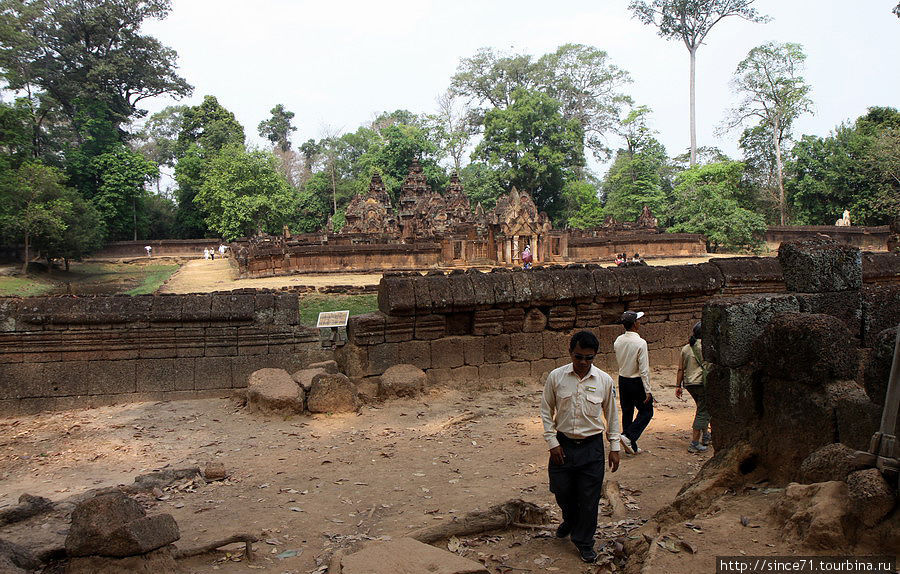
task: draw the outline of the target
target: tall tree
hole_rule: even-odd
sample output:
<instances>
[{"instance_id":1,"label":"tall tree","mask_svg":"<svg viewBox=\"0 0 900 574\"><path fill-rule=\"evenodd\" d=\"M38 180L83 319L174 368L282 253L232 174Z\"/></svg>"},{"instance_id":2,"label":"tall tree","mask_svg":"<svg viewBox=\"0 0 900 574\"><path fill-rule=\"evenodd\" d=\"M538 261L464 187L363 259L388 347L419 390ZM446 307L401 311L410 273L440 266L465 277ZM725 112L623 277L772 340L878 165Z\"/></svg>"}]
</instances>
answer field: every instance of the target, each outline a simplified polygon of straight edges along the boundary
<instances>
[{"instance_id":1,"label":"tall tree","mask_svg":"<svg viewBox=\"0 0 900 574\"><path fill-rule=\"evenodd\" d=\"M777 191L781 226L787 224L787 202L785 197L783 169L783 145L790 137L794 121L801 115L812 110L812 102L808 95L810 88L800 74L806 57L800 45L791 43L769 43L752 49L744 60L738 65L733 82L734 89L742 96L741 101L731 113L727 126L736 127L752 120L771 134L775 158Z\"/></svg>"},{"instance_id":2,"label":"tall tree","mask_svg":"<svg viewBox=\"0 0 900 574\"><path fill-rule=\"evenodd\" d=\"M474 156L497 168L501 179L507 188L514 186L532 194L538 208L559 222L563 207L562 193L565 183L576 178L576 174L585 164L583 134L580 123L574 119L566 120L560 113L561 103L541 92L518 89L512 93L512 102L508 108L490 110L485 116L484 138L475 149Z\"/></svg>"},{"instance_id":3,"label":"tall tree","mask_svg":"<svg viewBox=\"0 0 900 574\"><path fill-rule=\"evenodd\" d=\"M175 72L177 54L154 38L140 33L142 23L148 19L163 19L170 10L170 0L0 0L0 70L10 89L17 91L38 88L55 101L73 123L83 102L98 100L106 106L116 126L141 113L136 104L145 99L163 95L181 97L190 94L191 86Z\"/></svg>"},{"instance_id":4,"label":"tall tree","mask_svg":"<svg viewBox=\"0 0 900 574\"><path fill-rule=\"evenodd\" d=\"M266 138L274 145L280 148L282 152L286 152L291 148L290 133L297 130L291 122L295 115L293 112L286 110L283 104L277 104L271 111L271 117L261 122L258 126L259 135Z\"/></svg>"},{"instance_id":5,"label":"tall tree","mask_svg":"<svg viewBox=\"0 0 900 574\"><path fill-rule=\"evenodd\" d=\"M656 27L660 36L667 39L681 40L689 51L690 59L690 115L691 167L696 164L696 111L695 101L696 53L715 24L727 17L736 16L752 22L764 22L769 18L760 14L751 6L755 0L632 0L629 5L629 10L642 22Z\"/></svg>"}]
</instances>

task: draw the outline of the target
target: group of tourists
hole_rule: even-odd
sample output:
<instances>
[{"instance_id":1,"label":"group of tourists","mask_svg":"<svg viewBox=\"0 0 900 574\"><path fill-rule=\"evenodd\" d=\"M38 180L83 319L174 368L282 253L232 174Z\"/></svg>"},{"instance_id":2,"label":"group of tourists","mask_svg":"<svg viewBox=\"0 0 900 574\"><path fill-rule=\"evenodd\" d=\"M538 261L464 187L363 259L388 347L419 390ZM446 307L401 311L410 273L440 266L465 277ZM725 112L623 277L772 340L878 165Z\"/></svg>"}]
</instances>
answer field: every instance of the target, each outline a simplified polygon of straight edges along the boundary
<instances>
[{"instance_id":1,"label":"group of tourists","mask_svg":"<svg viewBox=\"0 0 900 574\"><path fill-rule=\"evenodd\" d=\"M215 260L216 252L216 248L204 248L203 255L204 260ZM222 244L218 246L218 250L220 257L224 257L227 247L226 245Z\"/></svg>"},{"instance_id":2,"label":"group of tourists","mask_svg":"<svg viewBox=\"0 0 900 574\"><path fill-rule=\"evenodd\" d=\"M581 331L572 336L569 345L571 362L550 372L543 391L540 411L550 457L548 465L549 486L562 512L562 521L555 532L558 538L570 537L584 562L593 563L598 558L593 544L606 465L615 473L620 465L620 449L631 455L642 453L637 442L654 415L647 342L639 334L643 311L625 311L619 320L626 331L612 343L618 367L618 383L592 363L601 346L597 338L591 331ZM707 366L702 359L699 321L693 328L687 345L683 346L676 381L676 396L680 399L685 387L697 403L692 436L688 451L694 453L706 451L710 438L704 388L706 381ZM606 456L602 438L605 432L610 452ZM621 420L616 402L618 395L621 408Z\"/></svg>"},{"instance_id":3,"label":"group of tourists","mask_svg":"<svg viewBox=\"0 0 900 574\"><path fill-rule=\"evenodd\" d=\"M635 253L629 261L626 251L620 254L618 252L616 255L615 262L617 266L625 266L629 264L637 265L641 265L646 264L639 254L640 253Z\"/></svg>"}]
</instances>

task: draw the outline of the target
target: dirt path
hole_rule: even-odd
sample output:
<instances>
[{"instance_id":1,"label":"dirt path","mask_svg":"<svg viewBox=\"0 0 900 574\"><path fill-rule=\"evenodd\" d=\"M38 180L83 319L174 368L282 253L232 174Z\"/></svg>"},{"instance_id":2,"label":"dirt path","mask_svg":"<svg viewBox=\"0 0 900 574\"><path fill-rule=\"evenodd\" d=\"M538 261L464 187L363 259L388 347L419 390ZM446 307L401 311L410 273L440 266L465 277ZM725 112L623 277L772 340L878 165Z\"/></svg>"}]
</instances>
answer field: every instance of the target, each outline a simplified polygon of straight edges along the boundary
<instances>
[{"instance_id":1,"label":"dirt path","mask_svg":"<svg viewBox=\"0 0 900 574\"><path fill-rule=\"evenodd\" d=\"M364 407L359 415L265 418L249 414L227 399L132 404L0 420L0 480L0 507L12 504L25 491L58 500L90 488L131 483L136 475L158 468L223 462L231 476L224 482L184 484L144 501L151 513L166 512L177 518L184 547L247 531L261 535L260 557L249 566L270 572L311 572L333 549L356 546L369 539L402 536L414 530L516 497L546 506L558 515L546 478L547 451L539 416L539 384L493 383L490 388L434 390L424 397ZM623 455L621 470L607 477L621 483L632 525L638 525L671 499L710 455L688 454L686 448L693 404L675 399L671 386L660 391L657 413L640 443L646 451L636 456ZM512 530L463 540L463 553L474 559L495 556L508 566L533 571L596 572L579 561L570 543L536 531ZM699 535L690 530L697 553L667 565L667 572L690 572L708 569L713 555L740 551L739 545L750 542L731 532L719 538L712 530ZM36 518L28 529L5 527L1 537L33 545L63 541L66 527ZM184 561L189 572L246 572L249 564L219 552ZM628 533L602 516L598 540ZM446 421L466 411L477 413L471 421L448 426ZM671 383L673 371L654 372L656 381ZM772 535L756 530L753 537L768 542Z\"/></svg>"}]
</instances>

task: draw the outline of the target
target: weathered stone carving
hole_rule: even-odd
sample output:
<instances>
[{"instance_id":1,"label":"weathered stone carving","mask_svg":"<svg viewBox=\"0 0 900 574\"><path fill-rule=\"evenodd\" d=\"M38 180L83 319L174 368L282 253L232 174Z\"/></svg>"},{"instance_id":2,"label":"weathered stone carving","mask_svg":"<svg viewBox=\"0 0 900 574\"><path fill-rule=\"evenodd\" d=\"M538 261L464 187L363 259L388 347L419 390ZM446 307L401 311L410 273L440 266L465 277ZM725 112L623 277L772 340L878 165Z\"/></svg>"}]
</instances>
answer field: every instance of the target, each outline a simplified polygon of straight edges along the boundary
<instances>
[{"instance_id":1,"label":"weathered stone carving","mask_svg":"<svg viewBox=\"0 0 900 574\"><path fill-rule=\"evenodd\" d=\"M346 225L342 228L342 233L383 233L394 234L398 232L397 220L391 208L390 196L387 192L380 175L376 173L372 177L367 195L355 195L346 209Z\"/></svg>"}]
</instances>

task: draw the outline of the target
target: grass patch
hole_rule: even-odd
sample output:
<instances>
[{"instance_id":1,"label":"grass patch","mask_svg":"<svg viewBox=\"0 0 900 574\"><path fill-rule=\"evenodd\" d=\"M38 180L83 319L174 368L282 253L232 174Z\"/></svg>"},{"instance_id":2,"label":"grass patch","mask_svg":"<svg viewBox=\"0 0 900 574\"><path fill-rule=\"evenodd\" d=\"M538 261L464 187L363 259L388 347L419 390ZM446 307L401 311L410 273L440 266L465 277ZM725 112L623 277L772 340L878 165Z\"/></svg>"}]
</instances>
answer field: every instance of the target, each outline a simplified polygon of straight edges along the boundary
<instances>
[{"instance_id":1,"label":"grass patch","mask_svg":"<svg viewBox=\"0 0 900 574\"><path fill-rule=\"evenodd\" d=\"M300 320L303 325L315 326L319 312L343 310L349 310L351 316L377 311L377 294L350 295L330 294L311 294L301 296L299 304L300 312Z\"/></svg>"},{"instance_id":2,"label":"grass patch","mask_svg":"<svg viewBox=\"0 0 900 574\"><path fill-rule=\"evenodd\" d=\"M38 279L0 276L0 296L16 296L23 297L38 296L46 293L54 288L54 285Z\"/></svg>"},{"instance_id":3,"label":"grass patch","mask_svg":"<svg viewBox=\"0 0 900 574\"><path fill-rule=\"evenodd\" d=\"M137 295L150 294L156 291L173 273L179 269L179 265L176 264L172 265L148 265L143 267L140 279L140 284L136 287L126 292L129 295Z\"/></svg>"}]
</instances>

